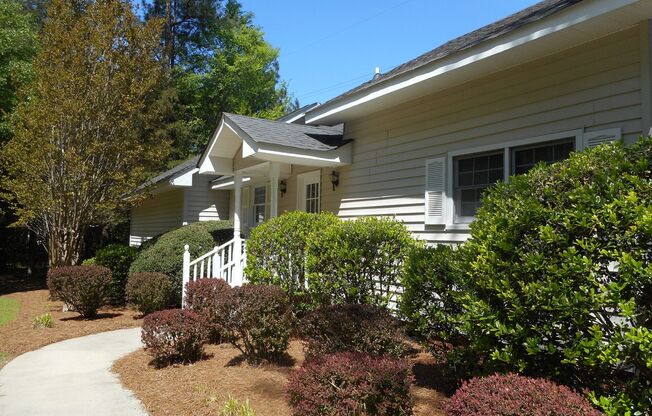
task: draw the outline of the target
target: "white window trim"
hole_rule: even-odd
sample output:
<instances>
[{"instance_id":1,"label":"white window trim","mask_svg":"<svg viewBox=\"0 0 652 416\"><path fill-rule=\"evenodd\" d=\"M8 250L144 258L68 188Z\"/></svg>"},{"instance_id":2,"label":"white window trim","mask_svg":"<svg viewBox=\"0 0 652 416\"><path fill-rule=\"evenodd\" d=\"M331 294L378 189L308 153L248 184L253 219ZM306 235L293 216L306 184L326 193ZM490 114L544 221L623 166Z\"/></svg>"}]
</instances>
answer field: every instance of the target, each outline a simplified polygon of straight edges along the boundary
<instances>
[{"instance_id":1,"label":"white window trim","mask_svg":"<svg viewBox=\"0 0 652 416\"><path fill-rule=\"evenodd\" d=\"M454 157L484 153L503 149L504 159L504 181L508 183L510 174L510 150L511 148L575 137L575 150L582 150L584 147L584 129L573 130L506 142L492 145L480 146L470 149L450 151L447 153L446 190L446 206L445 213L446 217L445 226L445 230L469 230L469 226L473 218L466 217L461 221L455 219L454 186Z\"/></svg>"},{"instance_id":2,"label":"white window trim","mask_svg":"<svg viewBox=\"0 0 652 416\"><path fill-rule=\"evenodd\" d=\"M323 187L321 183L321 170L312 171L303 173L297 175L297 210L307 212L306 207L306 185L314 183L320 184L319 189L319 211L321 211L321 202L323 190Z\"/></svg>"}]
</instances>

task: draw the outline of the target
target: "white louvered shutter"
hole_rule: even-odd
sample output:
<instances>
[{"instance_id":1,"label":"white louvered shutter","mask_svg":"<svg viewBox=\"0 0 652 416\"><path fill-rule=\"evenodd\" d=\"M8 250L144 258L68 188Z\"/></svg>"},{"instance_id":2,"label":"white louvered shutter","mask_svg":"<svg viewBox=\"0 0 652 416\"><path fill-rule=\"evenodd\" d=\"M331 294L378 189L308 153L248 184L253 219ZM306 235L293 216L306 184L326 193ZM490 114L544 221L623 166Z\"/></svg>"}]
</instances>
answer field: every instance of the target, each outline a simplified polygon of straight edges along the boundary
<instances>
[{"instance_id":1,"label":"white louvered shutter","mask_svg":"<svg viewBox=\"0 0 652 416\"><path fill-rule=\"evenodd\" d=\"M426 162L426 174L425 205L425 224L445 224L446 217L445 213L446 201L446 157L440 157Z\"/></svg>"},{"instance_id":2,"label":"white louvered shutter","mask_svg":"<svg viewBox=\"0 0 652 416\"><path fill-rule=\"evenodd\" d=\"M611 129L599 131L592 132L588 132L584 133L583 137L584 141L584 148L591 148L606 143L610 143L621 139L621 132L619 128Z\"/></svg>"}]
</instances>

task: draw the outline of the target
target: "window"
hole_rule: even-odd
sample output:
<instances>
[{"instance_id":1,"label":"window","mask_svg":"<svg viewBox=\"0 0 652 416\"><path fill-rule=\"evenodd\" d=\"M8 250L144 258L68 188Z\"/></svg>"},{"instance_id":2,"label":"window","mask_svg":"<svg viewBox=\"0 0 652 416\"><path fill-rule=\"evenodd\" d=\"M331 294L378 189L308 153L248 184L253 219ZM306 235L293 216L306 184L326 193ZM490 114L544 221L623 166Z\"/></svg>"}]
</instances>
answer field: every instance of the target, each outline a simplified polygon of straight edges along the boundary
<instances>
[{"instance_id":1,"label":"window","mask_svg":"<svg viewBox=\"0 0 652 416\"><path fill-rule=\"evenodd\" d=\"M298 209L311 213L319 213L321 210L321 172L319 170L298 175L297 180L299 192L298 193L298 199L297 203Z\"/></svg>"},{"instance_id":2,"label":"window","mask_svg":"<svg viewBox=\"0 0 652 416\"><path fill-rule=\"evenodd\" d=\"M264 186L260 187L256 187L254 190L253 215L253 222L255 226L261 223L265 220L266 202L266 190Z\"/></svg>"},{"instance_id":3,"label":"window","mask_svg":"<svg viewBox=\"0 0 652 416\"><path fill-rule=\"evenodd\" d=\"M520 174L525 173L540 162L553 163L567 158L574 149L575 145L575 138L567 139L552 143L546 143L515 148L511 149L511 174Z\"/></svg>"},{"instance_id":4,"label":"window","mask_svg":"<svg viewBox=\"0 0 652 416\"><path fill-rule=\"evenodd\" d=\"M478 155L459 157L454 160L455 170L455 179L454 190L455 208L456 218L473 217L480 205L481 195L486 188L504 177L504 158L502 150L494 153Z\"/></svg>"}]
</instances>

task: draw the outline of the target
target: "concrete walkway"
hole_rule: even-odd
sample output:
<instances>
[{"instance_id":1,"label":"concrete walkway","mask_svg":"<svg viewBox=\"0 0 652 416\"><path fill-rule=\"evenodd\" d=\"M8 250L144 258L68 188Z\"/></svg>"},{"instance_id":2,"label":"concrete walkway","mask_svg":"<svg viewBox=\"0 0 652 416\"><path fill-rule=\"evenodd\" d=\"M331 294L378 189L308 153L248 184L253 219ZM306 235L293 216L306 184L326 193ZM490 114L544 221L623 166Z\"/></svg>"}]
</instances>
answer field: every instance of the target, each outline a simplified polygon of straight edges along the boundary
<instances>
[{"instance_id":1,"label":"concrete walkway","mask_svg":"<svg viewBox=\"0 0 652 416\"><path fill-rule=\"evenodd\" d=\"M130 391L122 387L117 376L110 371L113 361L141 347L140 328L133 328L102 333L68 340L53 344L17 357L8 363L0 372L0 416L57 415L75 416L82 415L102 416L106 415L135 416L148 415L141 404Z\"/></svg>"}]
</instances>

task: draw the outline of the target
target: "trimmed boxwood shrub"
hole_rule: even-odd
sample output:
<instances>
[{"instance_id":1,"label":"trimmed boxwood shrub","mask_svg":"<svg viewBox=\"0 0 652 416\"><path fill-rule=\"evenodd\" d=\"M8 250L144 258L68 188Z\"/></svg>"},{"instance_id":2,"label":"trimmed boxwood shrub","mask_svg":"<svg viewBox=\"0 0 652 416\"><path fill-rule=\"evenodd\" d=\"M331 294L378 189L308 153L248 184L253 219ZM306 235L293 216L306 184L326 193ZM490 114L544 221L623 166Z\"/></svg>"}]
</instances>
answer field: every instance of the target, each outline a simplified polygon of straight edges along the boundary
<instances>
[{"instance_id":1,"label":"trimmed boxwood shrub","mask_svg":"<svg viewBox=\"0 0 652 416\"><path fill-rule=\"evenodd\" d=\"M49 290L52 298L61 300L72 307L78 313L85 318L92 318L96 316L99 308L107 303L107 298L110 292L110 287L112 279L111 271L106 267L87 265L69 266L54 268L49 271L47 281Z\"/></svg>"},{"instance_id":2,"label":"trimmed boxwood shrub","mask_svg":"<svg viewBox=\"0 0 652 416\"><path fill-rule=\"evenodd\" d=\"M316 356L341 352L358 352L376 355L386 355L401 356L405 353L406 347L403 334L399 323L386 309L370 305L347 304L341 305L324 306L310 313L303 318L299 327L300 334L307 342L307 356Z\"/></svg>"},{"instance_id":3,"label":"trimmed boxwood shrub","mask_svg":"<svg viewBox=\"0 0 652 416\"><path fill-rule=\"evenodd\" d=\"M412 415L413 404L410 392L412 381L409 361L390 357L375 357L358 353L340 353L305 361L301 368L290 375L287 390L288 400L293 409L293 414L297 416L337 416L356 415L397 416Z\"/></svg>"},{"instance_id":4,"label":"trimmed boxwood shrub","mask_svg":"<svg viewBox=\"0 0 652 416\"><path fill-rule=\"evenodd\" d=\"M307 248L307 273L310 290L323 304L340 303L365 303L386 306L399 283L399 274L408 255L417 244L403 223L387 218L366 217L350 221L339 221L329 226L320 234L310 239Z\"/></svg>"},{"instance_id":5,"label":"trimmed boxwood shrub","mask_svg":"<svg viewBox=\"0 0 652 416\"><path fill-rule=\"evenodd\" d=\"M289 338L293 330L293 315L287 294L280 288L275 286L247 284L225 292L225 301L218 305L218 314L224 337L235 347L242 352L243 356L249 363L257 364L265 360L275 360L280 358L286 351L289 345Z\"/></svg>"},{"instance_id":6,"label":"trimmed boxwood shrub","mask_svg":"<svg viewBox=\"0 0 652 416\"><path fill-rule=\"evenodd\" d=\"M173 303L174 293L174 289L171 278L161 273L149 272L143 272L131 275L128 279L126 290L126 294L128 303L144 315L150 314L150 313L168 308Z\"/></svg>"},{"instance_id":7,"label":"trimmed boxwood shrub","mask_svg":"<svg viewBox=\"0 0 652 416\"><path fill-rule=\"evenodd\" d=\"M535 379L513 374L501 375L497 374L488 377L474 378L464 383L444 406L447 416L508 416L517 415L540 416L599 416L601 413L594 409L588 401L567 387L559 385L544 379Z\"/></svg>"},{"instance_id":8,"label":"trimmed boxwood shrub","mask_svg":"<svg viewBox=\"0 0 652 416\"><path fill-rule=\"evenodd\" d=\"M232 289L224 279L200 279L188 283L186 289L186 308L195 312L202 318L202 321L206 326L208 334L208 340L213 343L219 343L222 339L222 334L219 305L226 301L226 293Z\"/></svg>"},{"instance_id":9,"label":"trimmed boxwood shrub","mask_svg":"<svg viewBox=\"0 0 652 416\"><path fill-rule=\"evenodd\" d=\"M144 317L142 329L142 340L146 350L154 359L155 364L159 366L174 362L190 363L201 359L203 354L203 347L206 340L205 328L201 323L201 317L192 311L179 309L171 309L154 312Z\"/></svg>"},{"instance_id":10,"label":"trimmed boxwood shrub","mask_svg":"<svg viewBox=\"0 0 652 416\"><path fill-rule=\"evenodd\" d=\"M313 234L319 236L326 227L340 221L333 213L324 213L316 214L297 211L292 211L268 220L253 229L247 241L247 265L245 273L249 281L255 284L267 284L280 286L291 295L302 295L306 289L305 274L305 268L306 244Z\"/></svg>"},{"instance_id":11,"label":"trimmed boxwood shrub","mask_svg":"<svg viewBox=\"0 0 652 416\"><path fill-rule=\"evenodd\" d=\"M592 388L596 402L611 414L625 414L652 410L652 307L652 139L648 138L626 148L620 144L606 145L572 154L569 159L549 166L541 166L490 189L471 227L471 239L464 245L470 251L468 273L469 289L465 298L461 330L468 336L471 347L486 357L482 367L489 369L519 371L529 375L548 377L567 385Z\"/></svg>"},{"instance_id":12,"label":"trimmed boxwood shrub","mask_svg":"<svg viewBox=\"0 0 652 416\"><path fill-rule=\"evenodd\" d=\"M465 264L463 249L455 249L446 245L439 245L435 247L421 247L413 250L407 260L400 280L404 290L399 299L399 309L401 317L406 323L409 332L424 340L429 341L438 338L453 340L461 335L457 332L459 315L462 310L462 296L466 286L464 281L465 275L463 268Z\"/></svg>"},{"instance_id":13,"label":"trimmed boxwood shrub","mask_svg":"<svg viewBox=\"0 0 652 416\"><path fill-rule=\"evenodd\" d=\"M112 272L113 277L110 289L109 302L114 305L125 305L125 289L130 266L138 254L137 248L121 244L111 244L97 251L93 258L94 264L109 268Z\"/></svg>"},{"instance_id":14,"label":"trimmed boxwood shrub","mask_svg":"<svg viewBox=\"0 0 652 416\"><path fill-rule=\"evenodd\" d=\"M183 254L185 244L189 245L192 259L202 255L209 251L215 246L223 243L233 238L233 227L231 221L211 221L193 223L171 231L156 238L156 243L148 244L140 252L130 267L129 274L141 272L157 272L165 274L173 278L175 298L175 303L180 306L181 298Z\"/></svg>"}]
</instances>

